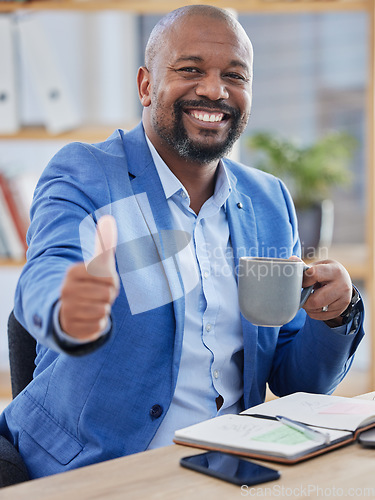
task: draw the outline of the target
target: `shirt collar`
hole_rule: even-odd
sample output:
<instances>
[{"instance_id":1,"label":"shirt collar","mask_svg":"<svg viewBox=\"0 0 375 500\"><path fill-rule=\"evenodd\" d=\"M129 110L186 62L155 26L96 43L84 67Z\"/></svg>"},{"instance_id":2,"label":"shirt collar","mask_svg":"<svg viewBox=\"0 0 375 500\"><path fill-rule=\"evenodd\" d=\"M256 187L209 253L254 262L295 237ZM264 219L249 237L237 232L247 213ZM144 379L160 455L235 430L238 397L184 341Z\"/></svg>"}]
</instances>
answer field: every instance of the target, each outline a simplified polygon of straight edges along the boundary
<instances>
[{"instance_id":1,"label":"shirt collar","mask_svg":"<svg viewBox=\"0 0 375 500\"><path fill-rule=\"evenodd\" d=\"M146 134L146 139L157 171L167 200L175 194L182 191L185 193L187 198L189 198L188 192L180 181L173 173L162 159L149 139ZM219 207L223 206L228 198L232 190L230 180L224 164L221 159L219 162L217 176L214 193L211 200Z\"/></svg>"},{"instance_id":2,"label":"shirt collar","mask_svg":"<svg viewBox=\"0 0 375 500\"><path fill-rule=\"evenodd\" d=\"M185 191L186 195L188 194L182 184L168 167L162 159L149 139L146 134L146 139L157 171L167 200L174 195L174 194L182 189Z\"/></svg>"}]
</instances>

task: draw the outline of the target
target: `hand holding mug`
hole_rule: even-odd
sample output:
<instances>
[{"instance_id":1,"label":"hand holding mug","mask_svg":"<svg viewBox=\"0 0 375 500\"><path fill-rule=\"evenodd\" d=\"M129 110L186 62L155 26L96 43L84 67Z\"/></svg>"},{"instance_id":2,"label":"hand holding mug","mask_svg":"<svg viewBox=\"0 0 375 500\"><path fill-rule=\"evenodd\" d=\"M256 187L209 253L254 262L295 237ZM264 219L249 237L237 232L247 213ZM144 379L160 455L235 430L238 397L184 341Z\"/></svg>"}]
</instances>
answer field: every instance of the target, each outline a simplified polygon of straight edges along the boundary
<instances>
[{"instance_id":1,"label":"hand holding mug","mask_svg":"<svg viewBox=\"0 0 375 500\"><path fill-rule=\"evenodd\" d=\"M350 276L346 269L338 262L331 260L324 260L315 263L304 273L303 286L314 286L314 292L309 298L304 307L308 315L314 319L326 321L330 321L329 326L338 326L343 323L340 315L347 307L351 301L352 293L352 284Z\"/></svg>"},{"instance_id":2,"label":"hand holding mug","mask_svg":"<svg viewBox=\"0 0 375 500\"><path fill-rule=\"evenodd\" d=\"M294 256L289 259L256 258L244 257L240 259L239 274L239 301L242 314L254 324L261 326L281 326L291 320L297 313L299 308L303 307L311 318L325 321L332 327L342 325L340 314L346 309L350 302L352 294L352 285L350 277L345 268L336 261L326 260L314 263L311 267L306 266L298 257Z\"/></svg>"}]
</instances>

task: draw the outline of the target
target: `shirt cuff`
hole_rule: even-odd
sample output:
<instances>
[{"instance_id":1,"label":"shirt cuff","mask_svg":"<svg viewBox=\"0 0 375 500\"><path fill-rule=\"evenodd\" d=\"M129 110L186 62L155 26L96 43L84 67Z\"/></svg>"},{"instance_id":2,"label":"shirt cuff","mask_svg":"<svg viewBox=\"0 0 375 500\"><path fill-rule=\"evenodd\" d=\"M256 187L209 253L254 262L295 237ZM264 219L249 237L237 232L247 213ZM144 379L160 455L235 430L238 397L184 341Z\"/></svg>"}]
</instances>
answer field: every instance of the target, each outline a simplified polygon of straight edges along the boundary
<instances>
[{"instance_id":1,"label":"shirt cuff","mask_svg":"<svg viewBox=\"0 0 375 500\"><path fill-rule=\"evenodd\" d=\"M63 331L59 322L59 314L61 306L61 301L59 300L55 305L53 313L53 325L56 336L62 341L66 344L67 343L73 346L76 345L81 345L93 342L91 340L86 340L73 337ZM105 336L110 330L112 326L110 317L108 319L107 326L100 334L98 338Z\"/></svg>"}]
</instances>

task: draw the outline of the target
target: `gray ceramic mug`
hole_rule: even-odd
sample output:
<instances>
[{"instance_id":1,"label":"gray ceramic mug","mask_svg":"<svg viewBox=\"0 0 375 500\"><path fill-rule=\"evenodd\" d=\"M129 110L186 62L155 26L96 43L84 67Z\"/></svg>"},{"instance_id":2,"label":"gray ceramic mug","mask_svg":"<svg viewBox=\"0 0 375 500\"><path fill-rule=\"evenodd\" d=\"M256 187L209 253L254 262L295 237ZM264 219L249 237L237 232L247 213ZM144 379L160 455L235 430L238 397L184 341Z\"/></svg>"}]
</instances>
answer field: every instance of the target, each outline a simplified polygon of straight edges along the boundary
<instances>
[{"instance_id":1,"label":"gray ceramic mug","mask_svg":"<svg viewBox=\"0 0 375 500\"><path fill-rule=\"evenodd\" d=\"M304 262L285 259L258 257L241 257L239 262L238 287L240 309L244 317L252 323L259 326L266 326L279 327L291 321L306 301L313 290L313 286L302 288L303 273L308 267Z\"/></svg>"}]
</instances>

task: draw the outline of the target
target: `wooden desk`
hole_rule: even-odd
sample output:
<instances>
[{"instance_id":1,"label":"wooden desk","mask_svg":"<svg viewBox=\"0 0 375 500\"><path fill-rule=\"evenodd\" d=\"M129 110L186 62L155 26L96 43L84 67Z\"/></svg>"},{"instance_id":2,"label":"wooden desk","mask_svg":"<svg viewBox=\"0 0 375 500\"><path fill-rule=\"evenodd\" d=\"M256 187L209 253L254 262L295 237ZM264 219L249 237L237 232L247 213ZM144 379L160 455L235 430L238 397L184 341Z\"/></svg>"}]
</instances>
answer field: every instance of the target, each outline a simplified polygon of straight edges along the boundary
<instances>
[{"instance_id":1,"label":"wooden desk","mask_svg":"<svg viewBox=\"0 0 375 500\"><path fill-rule=\"evenodd\" d=\"M240 487L179 467L179 459L184 456L199 453L199 450L176 445L136 454L49 477L28 482L0 490L0 499L22 500L43 499L53 500L118 499L129 499L196 500L254 498L270 499L281 498L326 498L355 497L375 498L375 482L374 477L375 449L365 449L356 443L296 465L278 465L267 462L262 462L280 470L282 475L279 480L254 486L252 490L244 490ZM374 393L366 395L366 399L373 399Z\"/></svg>"}]
</instances>

